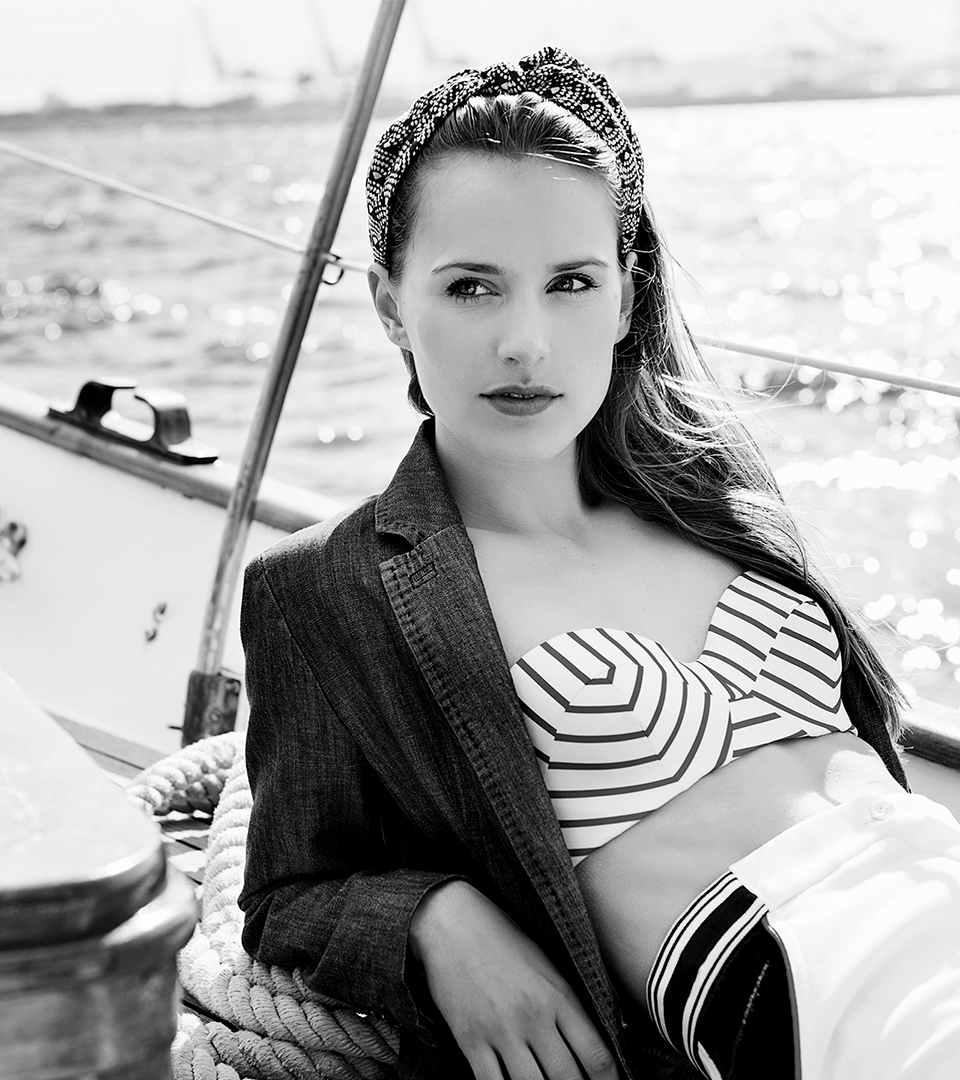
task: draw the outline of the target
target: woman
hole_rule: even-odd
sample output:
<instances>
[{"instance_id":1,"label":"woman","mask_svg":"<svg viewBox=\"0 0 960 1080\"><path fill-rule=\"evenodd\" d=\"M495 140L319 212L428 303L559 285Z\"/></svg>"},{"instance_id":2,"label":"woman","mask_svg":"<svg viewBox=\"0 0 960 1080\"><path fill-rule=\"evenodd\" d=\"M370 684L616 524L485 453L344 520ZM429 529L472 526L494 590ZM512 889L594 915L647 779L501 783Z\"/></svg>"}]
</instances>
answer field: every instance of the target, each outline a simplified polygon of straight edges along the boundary
<instances>
[{"instance_id":1,"label":"woman","mask_svg":"<svg viewBox=\"0 0 960 1080\"><path fill-rule=\"evenodd\" d=\"M388 1017L401 1027L403 1076L496 1078L753 1077L943 1076L957 1050L958 948L943 936L956 920L960 829L945 811L908 793L894 746L900 695L864 635L812 574L769 471L712 389L669 291L660 240L642 196L642 157L628 118L604 78L556 49L546 49L513 65L461 73L422 98L380 140L368 173L373 299L388 337L404 351L413 403L429 417L386 491L339 518L291 537L248 567L242 621L251 709L247 758L254 795L244 892L245 947L263 960L303 970L308 983L341 1002ZM871 966L886 942L920 924L935 932ZM916 878L920 860L930 881L907 904L893 883ZM925 854L892 861L912 828Z\"/></svg>"}]
</instances>

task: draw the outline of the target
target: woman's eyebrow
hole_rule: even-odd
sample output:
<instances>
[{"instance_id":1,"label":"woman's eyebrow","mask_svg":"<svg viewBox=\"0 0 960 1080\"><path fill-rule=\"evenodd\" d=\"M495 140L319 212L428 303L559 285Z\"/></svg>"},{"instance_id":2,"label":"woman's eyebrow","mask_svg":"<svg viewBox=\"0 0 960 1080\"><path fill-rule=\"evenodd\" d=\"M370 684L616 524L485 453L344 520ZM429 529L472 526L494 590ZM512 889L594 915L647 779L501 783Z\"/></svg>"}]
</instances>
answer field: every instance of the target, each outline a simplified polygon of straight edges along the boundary
<instances>
[{"instance_id":1,"label":"woman's eyebrow","mask_svg":"<svg viewBox=\"0 0 960 1080\"><path fill-rule=\"evenodd\" d=\"M430 272L433 276L454 269L493 276L504 274L504 269L493 264L485 264L466 261L452 261L435 268ZM550 268L550 273L558 273L567 272L588 266L609 269L609 264L606 260L591 257L563 262Z\"/></svg>"},{"instance_id":2,"label":"woman's eyebrow","mask_svg":"<svg viewBox=\"0 0 960 1080\"><path fill-rule=\"evenodd\" d=\"M502 274L503 272L502 268L491 264L484 264L465 261L453 261L437 267L431 271L431 275L437 275L452 269L465 270L470 272L494 276Z\"/></svg>"},{"instance_id":3,"label":"woman's eyebrow","mask_svg":"<svg viewBox=\"0 0 960 1080\"><path fill-rule=\"evenodd\" d=\"M585 259L576 260L555 265L551 271L556 273L570 271L587 266L593 266L605 269L609 269L609 263L605 260L597 258L583 258Z\"/></svg>"}]
</instances>

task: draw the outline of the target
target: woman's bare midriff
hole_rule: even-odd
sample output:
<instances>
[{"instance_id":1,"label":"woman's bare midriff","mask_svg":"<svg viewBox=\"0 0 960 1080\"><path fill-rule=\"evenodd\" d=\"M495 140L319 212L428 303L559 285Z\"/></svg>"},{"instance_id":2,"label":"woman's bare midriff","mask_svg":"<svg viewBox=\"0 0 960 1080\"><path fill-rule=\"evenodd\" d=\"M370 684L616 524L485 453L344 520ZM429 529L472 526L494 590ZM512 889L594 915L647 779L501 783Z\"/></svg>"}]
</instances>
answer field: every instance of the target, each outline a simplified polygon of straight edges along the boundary
<instances>
[{"instance_id":1,"label":"woman's bare midriff","mask_svg":"<svg viewBox=\"0 0 960 1080\"><path fill-rule=\"evenodd\" d=\"M861 785L879 783L901 791L873 749L850 732L772 743L753 751L707 776L582 861L575 869L609 967L634 1000L643 1006L645 985L659 946L674 922L699 893L737 861L798 822L835 806Z\"/></svg>"}]
</instances>

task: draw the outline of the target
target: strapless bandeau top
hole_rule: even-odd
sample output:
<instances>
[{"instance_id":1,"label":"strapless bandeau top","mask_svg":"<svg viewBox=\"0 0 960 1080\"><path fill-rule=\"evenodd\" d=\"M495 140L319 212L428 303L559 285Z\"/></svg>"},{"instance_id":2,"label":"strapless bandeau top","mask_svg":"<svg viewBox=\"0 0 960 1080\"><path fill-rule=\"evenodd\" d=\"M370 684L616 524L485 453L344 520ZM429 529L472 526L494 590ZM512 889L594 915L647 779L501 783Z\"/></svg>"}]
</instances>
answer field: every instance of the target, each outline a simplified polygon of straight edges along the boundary
<instances>
[{"instance_id":1,"label":"strapless bandeau top","mask_svg":"<svg viewBox=\"0 0 960 1080\"><path fill-rule=\"evenodd\" d=\"M510 669L534 749L571 858L576 863L709 773L751 750L772 742L853 729L839 696L842 668L838 638L818 602L757 572L747 571L730 583L714 610L700 658L681 664L660 643L622 629L591 628L564 633L531 649Z\"/></svg>"}]
</instances>

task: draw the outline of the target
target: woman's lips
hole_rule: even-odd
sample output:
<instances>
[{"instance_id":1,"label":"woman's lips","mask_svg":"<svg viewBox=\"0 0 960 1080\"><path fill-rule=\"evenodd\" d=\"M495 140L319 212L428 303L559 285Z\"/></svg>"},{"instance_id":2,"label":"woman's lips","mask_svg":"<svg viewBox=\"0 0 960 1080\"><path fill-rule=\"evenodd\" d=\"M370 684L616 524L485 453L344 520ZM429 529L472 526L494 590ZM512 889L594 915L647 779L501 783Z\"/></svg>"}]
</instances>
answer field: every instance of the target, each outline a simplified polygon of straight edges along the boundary
<instances>
[{"instance_id":1,"label":"woman's lips","mask_svg":"<svg viewBox=\"0 0 960 1080\"><path fill-rule=\"evenodd\" d=\"M496 410L506 415L523 416L535 415L545 410L560 396L546 387L514 387L504 388L482 395Z\"/></svg>"}]
</instances>

